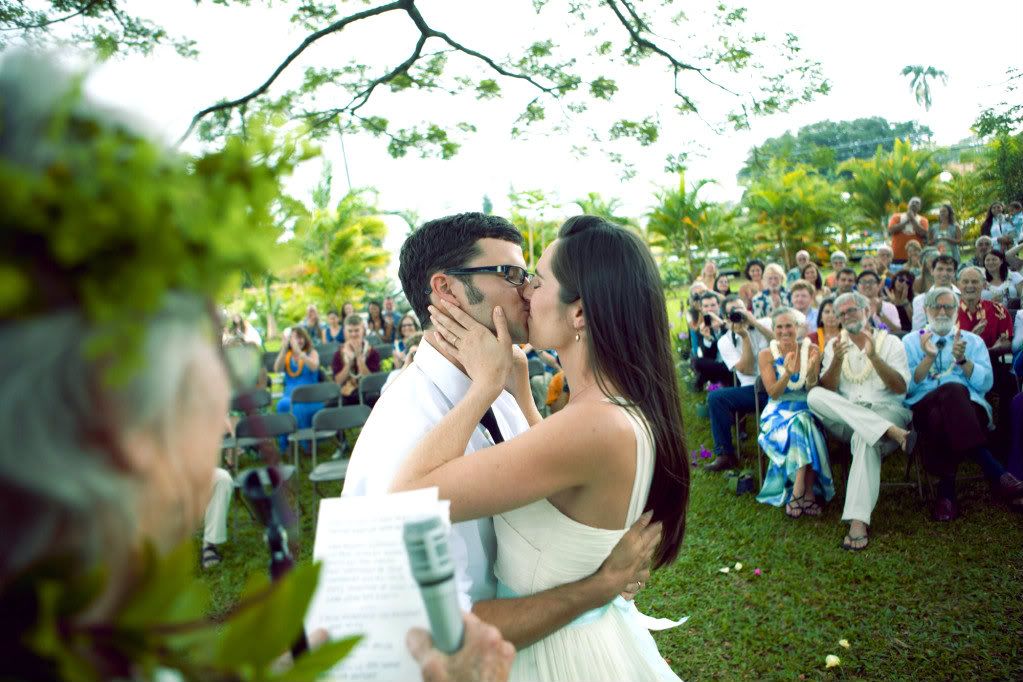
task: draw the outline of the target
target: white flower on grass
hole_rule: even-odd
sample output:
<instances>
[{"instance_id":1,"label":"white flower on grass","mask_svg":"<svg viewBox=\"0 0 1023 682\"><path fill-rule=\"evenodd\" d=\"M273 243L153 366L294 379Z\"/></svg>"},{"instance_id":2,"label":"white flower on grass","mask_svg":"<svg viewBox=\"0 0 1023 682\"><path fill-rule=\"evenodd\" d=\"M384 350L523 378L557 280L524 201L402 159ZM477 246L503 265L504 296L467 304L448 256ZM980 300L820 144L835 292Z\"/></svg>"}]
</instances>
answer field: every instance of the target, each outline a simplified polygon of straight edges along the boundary
<instances>
[{"instance_id":1,"label":"white flower on grass","mask_svg":"<svg viewBox=\"0 0 1023 682\"><path fill-rule=\"evenodd\" d=\"M828 655L825 660L826 668L831 668L836 667L841 665L841 661L839 657L834 655Z\"/></svg>"},{"instance_id":2,"label":"white flower on grass","mask_svg":"<svg viewBox=\"0 0 1023 682\"><path fill-rule=\"evenodd\" d=\"M720 568L719 571L726 574L730 572L730 568L727 566Z\"/></svg>"},{"instance_id":3,"label":"white flower on grass","mask_svg":"<svg viewBox=\"0 0 1023 682\"><path fill-rule=\"evenodd\" d=\"M849 649L851 645L847 639L840 639L838 643L840 646L846 649Z\"/></svg>"},{"instance_id":4,"label":"white flower on grass","mask_svg":"<svg viewBox=\"0 0 1023 682\"><path fill-rule=\"evenodd\" d=\"M734 569L737 571L742 569L743 565L742 563L737 562L736 564L735 562Z\"/></svg>"}]
</instances>

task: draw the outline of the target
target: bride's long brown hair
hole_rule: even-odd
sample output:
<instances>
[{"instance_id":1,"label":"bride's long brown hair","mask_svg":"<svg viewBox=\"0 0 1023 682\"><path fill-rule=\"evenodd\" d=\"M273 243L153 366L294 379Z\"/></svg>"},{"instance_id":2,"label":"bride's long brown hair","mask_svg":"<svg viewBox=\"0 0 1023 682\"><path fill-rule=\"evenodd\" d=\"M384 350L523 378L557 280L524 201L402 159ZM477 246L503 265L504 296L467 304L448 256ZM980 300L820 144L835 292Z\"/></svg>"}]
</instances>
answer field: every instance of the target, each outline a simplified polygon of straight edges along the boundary
<instances>
[{"instance_id":1,"label":"bride's long brown hair","mask_svg":"<svg viewBox=\"0 0 1023 682\"><path fill-rule=\"evenodd\" d=\"M663 522L663 537L654 559L657 568L675 561L683 539L689 492L689 467L684 439L682 415L665 300L658 270L646 245L633 233L604 219L585 215L568 219L560 229L558 245L552 260L552 270L560 285L560 299L565 305L581 299L587 327L586 341L597 384L605 395L609 395L608 384L613 384L622 398L637 407L649 425L655 449L655 469L646 508L654 511L654 520Z\"/></svg>"}]
</instances>

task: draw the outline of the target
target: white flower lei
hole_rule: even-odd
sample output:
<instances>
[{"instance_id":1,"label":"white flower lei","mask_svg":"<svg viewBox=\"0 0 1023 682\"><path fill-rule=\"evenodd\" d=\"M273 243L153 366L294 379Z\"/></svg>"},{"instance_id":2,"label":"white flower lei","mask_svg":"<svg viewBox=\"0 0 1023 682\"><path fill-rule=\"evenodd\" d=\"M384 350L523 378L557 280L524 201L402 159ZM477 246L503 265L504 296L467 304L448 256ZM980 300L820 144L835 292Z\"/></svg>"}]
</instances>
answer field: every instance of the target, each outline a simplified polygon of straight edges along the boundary
<instances>
[{"instance_id":1,"label":"white flower lei","mask_svg":"<svg viewBox=\"0 0 1023 682\"><path fill-rule=\"evenodd\" d=\"M868 358L865 358L865 364L861 371L854 374L851 367L850 356L848 352L843 360L842 369L842 377L851 383L856 384L861 384L866 380L874 369L873 364ZM872 339L876 353L880 348L888 333L883 330L877 330ZM840 334L839 342L848 342L857 350L862 354L862 350L855 346L850 340L848 332L843 328Z\"/></svg>"},{"instance_id":2,"label":"white flower lei","mask_svg":"<svg viewBox=\"0 0 1023 682\"><path fill-rule=\"evenodd\" d=\"M807 378L809 348L810 344L809 338L804 338L801 344L799 359L800 362L798 374L799 378L795 382L790 378L787 384L787 388L793 391L797 391L801 389L805 386ZM770 341L770 349L773 357L776 361L781 357L779 347L777 340Z\"/></svg>"}]
</instances>

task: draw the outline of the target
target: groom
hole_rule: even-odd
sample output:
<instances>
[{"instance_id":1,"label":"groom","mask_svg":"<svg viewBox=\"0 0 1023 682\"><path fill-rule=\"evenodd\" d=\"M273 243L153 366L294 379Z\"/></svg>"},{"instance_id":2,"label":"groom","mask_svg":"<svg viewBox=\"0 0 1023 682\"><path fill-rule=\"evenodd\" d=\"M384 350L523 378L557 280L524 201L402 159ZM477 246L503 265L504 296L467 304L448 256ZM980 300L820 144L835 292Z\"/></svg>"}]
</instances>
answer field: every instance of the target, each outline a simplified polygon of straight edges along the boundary
<instances>
[{"instance_id":1,"label":"groom","mask_svg":"<svg viewBox=\"0 0 1023 682\"><path fill-rule=\"evenodd\" d=\"M459 364L434 344L434 332L429 329L427 306L442 300L455 303L493 331L492 310L502 305L514 343L527 342L528 304L519 293L529 280L522 252L522 237L516 228L503 218L476 213L464 213L427 222L409 236L401 249L399 275L407 299L426 329L413 363L402 372L378 401L355 446L342 495L349 496L386 494L399 466L419 440L467 393L471 383ZM644 515L624 536L596 573L582 580L525 597L496 600L496 581L493 571L497 545L490 517L452 525L451 545L461 606L498 628L506 639L520 649L559 629L587 611L605 605L618 594L633 595L647 578L652 553L660 534L660 524L649 525L649 515ZM471 437L466 454L516 436L529 427L511 394L503 392Z\"/></svg>"}]
</instances>

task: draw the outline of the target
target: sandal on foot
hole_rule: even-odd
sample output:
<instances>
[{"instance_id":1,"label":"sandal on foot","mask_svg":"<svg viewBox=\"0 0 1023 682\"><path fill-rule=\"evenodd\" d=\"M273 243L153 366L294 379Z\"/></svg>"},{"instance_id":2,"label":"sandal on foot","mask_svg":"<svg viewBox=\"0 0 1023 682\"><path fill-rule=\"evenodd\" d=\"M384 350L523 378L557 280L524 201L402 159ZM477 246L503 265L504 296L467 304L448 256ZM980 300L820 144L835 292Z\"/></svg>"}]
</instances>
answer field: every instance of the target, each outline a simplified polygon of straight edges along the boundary
<instances>
[{"instance_id":1,"label":"sandal on foot","mask_svg":"<svg viewBox=\"0 0 1023 682\"><path fill-rule=\"evenodd\" d=\"M203 547L201 559L201 565L203 569L213 568L222 562L222 557L214 544L208 544Z\"/></svg>"},{"instance_id":2,"label":"sandal on foot","mask_svg":"<svg viewBox=\"0 0 1023 682\"><path fill-rule=\"evenodd\" d=\"M853 536L847 533L840 545L841 549L854 552L866 549L869 545L869 537L868 533L858 536ZM860 546L854 546L853 544L867 539L867 544Z\"/></svg>"},{"instance_id":3,"label":"sandal on foot","mask_svg":"<svg viewBox=\"0 0 1023 682\"><path fill-rule=\"evenodd\" d=\"M804 493L802 507L803 513L812 517L817 517L821 516L823 512L823 507L815 500L808 502L805 501L806 495Z\"/></svg>"},{"instance_id":4,"label":"sandal on foot","mask_svg":"<svg viewBox=\"0 0 1023 682\"><path fill-rule=\"evenodd\" d=\"M803 514L805 509L801 501L805 498L805 492L804 495L798 496L794 496L786 503L784 512L787 517L791 519L799 519Z\"/></svg>"}]
</instances>

